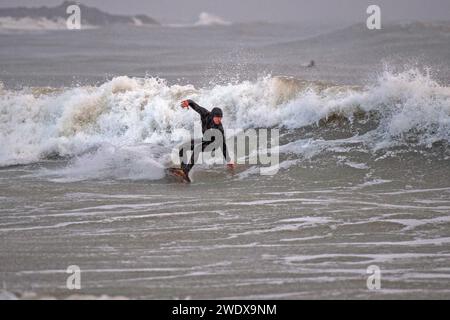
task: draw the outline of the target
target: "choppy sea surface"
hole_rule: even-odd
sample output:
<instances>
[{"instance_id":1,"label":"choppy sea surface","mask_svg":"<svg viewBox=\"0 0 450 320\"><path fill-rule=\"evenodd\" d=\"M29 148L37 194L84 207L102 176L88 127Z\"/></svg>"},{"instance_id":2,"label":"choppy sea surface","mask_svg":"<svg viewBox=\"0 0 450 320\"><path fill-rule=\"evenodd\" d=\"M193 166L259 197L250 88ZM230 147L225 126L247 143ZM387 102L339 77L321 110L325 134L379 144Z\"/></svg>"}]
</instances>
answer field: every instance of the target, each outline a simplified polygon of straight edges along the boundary
<instances>
[{"instance_id":1,"label":"choppy sea surface","mask_svg":"<svg viewBox=\"0 0 450 320\"><path fill-rule=\"evenodd\" d=\"M0 281L0 298L46 298L217 299L420 298L450 299L450 23L417 23L389 24L379 31L368 31L363 24L339 28L258 23L215 26L114 27L79 31L26 31L0 32ZM270 149L279 155L279 169L275 175L260 175L261 165L242 163L232 172L211 161L194 168L191 185L182 184L164 175L164 168L170 165L170 154L200 124L197 114L179 108L180 100L190 98L207 108L223 107L227 138L232 142L249 129L279 129L279 145ZM73 264L81 268L81 290L74 292L66 288L67 268ZM381 272L381 290L368 290L367 283L369 266L377 266Z\"/></svg>"}]
</instances>

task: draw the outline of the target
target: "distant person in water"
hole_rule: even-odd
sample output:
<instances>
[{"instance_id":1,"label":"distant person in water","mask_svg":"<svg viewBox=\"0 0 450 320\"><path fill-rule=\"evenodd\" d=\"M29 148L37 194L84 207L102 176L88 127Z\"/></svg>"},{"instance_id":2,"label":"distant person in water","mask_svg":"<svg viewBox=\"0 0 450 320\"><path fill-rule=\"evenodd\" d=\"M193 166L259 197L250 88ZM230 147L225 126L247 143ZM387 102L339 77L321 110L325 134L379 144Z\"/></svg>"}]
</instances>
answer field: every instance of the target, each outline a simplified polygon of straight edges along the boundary
<instances>
[{"instance_id":1,"label":"distant person in water","mask_svg":"<svg viewBox=\"0 0 450 320\"><path fill-rule=\"evenodd\" d=\"M227 149L226 140L222 123L223 113L220 108L213 108L211 112L191 100L186 100L181 103L181 107L188 109L190 107L199 114L201 118L203 138L199 141L191 140L190 145L190 150L192 151L192 155L190 161L186 161L184 151L184 147L181 148L179 154L181 161L181 168L188 178L189 173L197 161L198 155L205 150L205 148L214 142L216 138L206 139L205 134L209 129L217 129L221 134L223 143L221 147L222 148L223 156L226 159L228 168L234 169L235 165L231 160Z\"/></svg>"},{"instance_id":2,"label":"distant person in water","mask_svg":"<svg viewBox=\"0 0 450 320\"><path fill-rule=\"evenodd\" d=\"M315 61L313 60L309 61L311 62L305 67L311 68L315 66Z\"/></svg>"}]
</instances>

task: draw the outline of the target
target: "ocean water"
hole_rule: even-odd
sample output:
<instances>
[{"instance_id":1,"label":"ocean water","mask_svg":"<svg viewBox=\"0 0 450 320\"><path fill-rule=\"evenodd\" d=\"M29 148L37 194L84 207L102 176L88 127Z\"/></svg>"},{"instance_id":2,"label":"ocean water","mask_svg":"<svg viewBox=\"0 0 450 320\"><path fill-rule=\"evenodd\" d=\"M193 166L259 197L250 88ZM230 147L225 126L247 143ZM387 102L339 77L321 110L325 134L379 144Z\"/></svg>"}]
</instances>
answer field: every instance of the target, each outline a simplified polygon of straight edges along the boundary
<instances>
[{"instance_id":1,"label":"ocean water","mask_svg":"<svg viewBox=\"0 0 450 320\"><path fill-rule=\"evenodd\" d=\"M422 23L388 24L382 31L369 31L362 25L346 27L257 24L139 27L115 27L77 31L1 31L0 38L0 267L1 298L70 298L193 299L197 298L280 299L356 298L361 299L400 298L450 298L450 23ZM190 185L181 184L164 176L164 168L170 165L170 155L198 125L198 116L179 107L180 100L190 98L207 108L222 107L229 141L236 139L246 129L279 129L280 143L270 149L280 155L279 171L274 175L260 175L261 166L243 163L230 173L223 165L209 162L195 167ZM81 290L74 292L66 288L67 266L78 265L82 271ZM381 290L367 289L367 267L375 265L381 269ZM306 67L314 59L316 67Z\"/></svg>"}]
</instances>

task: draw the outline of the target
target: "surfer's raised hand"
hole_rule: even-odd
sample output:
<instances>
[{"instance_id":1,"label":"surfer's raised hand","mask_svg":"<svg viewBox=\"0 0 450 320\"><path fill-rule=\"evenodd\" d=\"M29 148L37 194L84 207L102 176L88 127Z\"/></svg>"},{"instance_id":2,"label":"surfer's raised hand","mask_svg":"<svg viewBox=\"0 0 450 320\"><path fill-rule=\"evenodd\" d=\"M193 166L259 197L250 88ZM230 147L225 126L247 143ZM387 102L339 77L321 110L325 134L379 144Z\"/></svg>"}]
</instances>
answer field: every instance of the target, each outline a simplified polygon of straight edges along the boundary
<instances>
[{"instance_id":1,"label":"surfer's raised hand","mask_svg":"<svg viewBox=\"0 0 450 320\"><path fill-rule=\"evenodd\" d=\"M189 109L189 102L188 100L184 100L183 102L182 100L181 107L184 108Z\"/></svg>"}]
</instances>

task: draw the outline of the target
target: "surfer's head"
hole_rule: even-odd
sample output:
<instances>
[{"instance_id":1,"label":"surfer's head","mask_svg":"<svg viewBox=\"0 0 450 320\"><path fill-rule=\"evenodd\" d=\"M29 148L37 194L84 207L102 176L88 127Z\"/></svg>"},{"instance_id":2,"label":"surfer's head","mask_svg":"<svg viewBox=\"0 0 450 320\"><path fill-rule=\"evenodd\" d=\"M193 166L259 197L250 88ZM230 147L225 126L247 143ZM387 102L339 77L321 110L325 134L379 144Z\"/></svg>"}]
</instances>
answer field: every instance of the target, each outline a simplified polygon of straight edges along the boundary
<instances>
[{"instance_id":1,"label":"surfer's head","mask_svg":"<svg viewBox=\"0 0 450 320\"><path fill-rule=\"evenodd\" d=\"M213 108L211 112L211 114L212 120L215 125L220 125L223 117L223 113L221 109L219 108Z\"/></svg>"}]
</instances>

